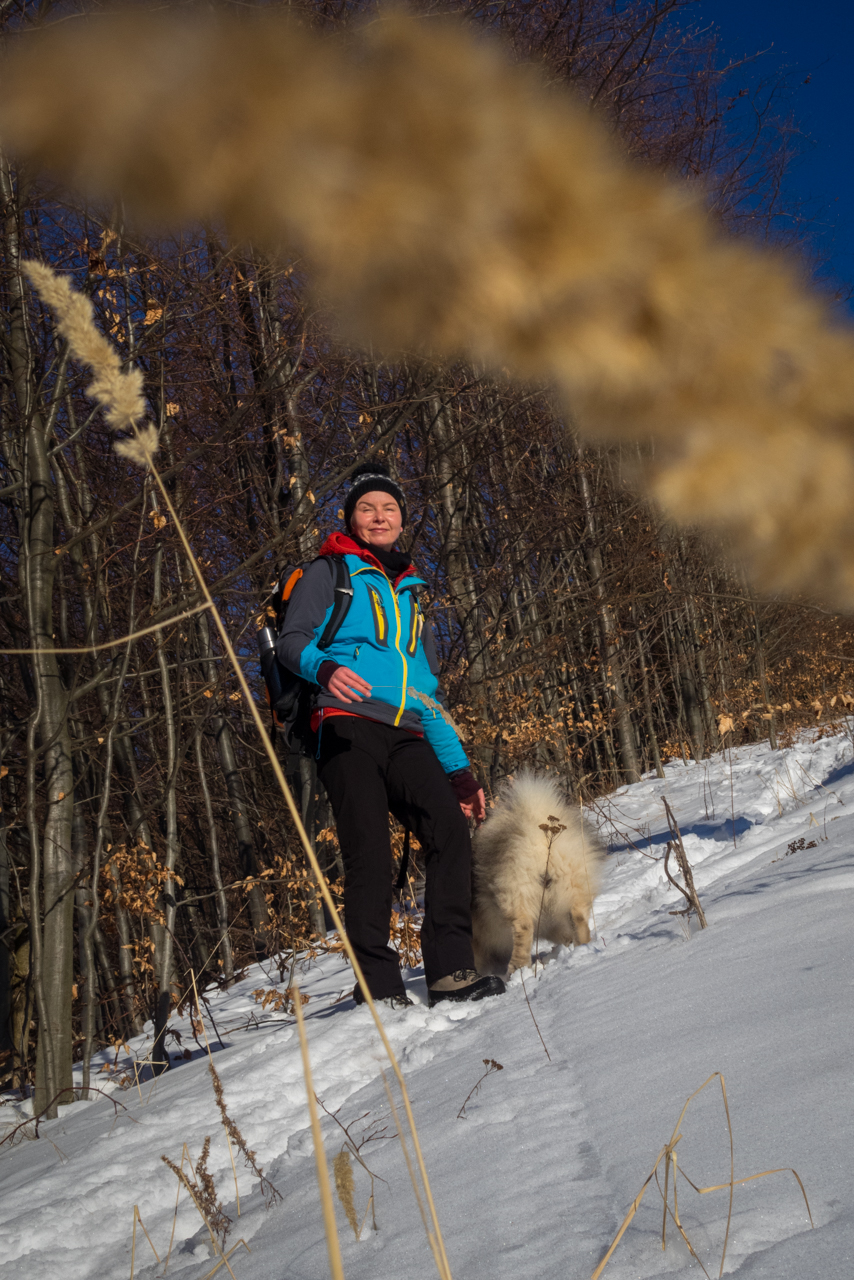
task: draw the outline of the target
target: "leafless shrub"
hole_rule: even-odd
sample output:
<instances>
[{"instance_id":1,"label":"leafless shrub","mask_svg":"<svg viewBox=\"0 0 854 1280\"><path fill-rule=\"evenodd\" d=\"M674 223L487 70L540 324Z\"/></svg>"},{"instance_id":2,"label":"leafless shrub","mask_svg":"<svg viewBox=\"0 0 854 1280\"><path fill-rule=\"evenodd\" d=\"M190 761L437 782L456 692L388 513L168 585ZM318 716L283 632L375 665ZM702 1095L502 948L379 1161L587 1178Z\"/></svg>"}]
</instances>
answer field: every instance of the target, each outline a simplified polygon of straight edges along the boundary
<instances>
[{"instance_id":1,"label":"leafless shrub","mask_svg":"<svg viewBox=\"0 0 854 1280\"><path fill-rule=\"evenodd\" d=\"M667 800L664 797L663 801L674 840L668 841L664 862L664 871L668 880L685 898L688 905L681 911L671 911L672 915L690 915L692 911L696 914L701 929L707 928L707 921L694 884L692 871L686 853L677 821ZM670 853L674 853L685 883L684 889L671 875L668 866Z\"/></svg>"},{"instance_id":2,"label":"leafless shrub","mask_svg":"<svg viewBox=\"0 0 854 1280\"><path fill-rule=\"evenodd\" d=\"M365 1124L370 1114L366 1113L346 1125L339 1119L339 1111L330 1112L321 1099L315 1095L316 1101L325 1114L334 1120L344 1135L344 1145L333 1162L336 1189L348 1220L359 1240L369 1212L372 1216L373 1230L378 1230L375 1205L375 1181L385 1181L369 1168L362 1154L363 1147L373 1142L385 1140L393 1136L387 1133L387 1126L380 1117ZM355 1207L355 1186L351 1161L351 1157L361 1166L370 1179L370 1193L368 1203L361 1223L359 1225ZM356 1135L353 1130L358 1123L362 1125L361 1135Z\"/></svg>"}]
</instances>

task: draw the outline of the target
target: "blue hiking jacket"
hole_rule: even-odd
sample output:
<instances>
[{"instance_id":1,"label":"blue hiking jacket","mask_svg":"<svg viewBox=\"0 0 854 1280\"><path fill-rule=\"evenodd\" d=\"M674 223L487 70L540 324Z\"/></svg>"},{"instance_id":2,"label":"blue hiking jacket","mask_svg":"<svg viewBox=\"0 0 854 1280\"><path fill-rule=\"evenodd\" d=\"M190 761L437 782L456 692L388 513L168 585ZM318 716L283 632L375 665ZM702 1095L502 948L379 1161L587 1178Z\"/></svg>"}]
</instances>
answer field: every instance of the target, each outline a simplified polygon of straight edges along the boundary
<instances>
[{"instance_id":1,"label":"blue hiking jacket","mask_svg":"<svg viewBox=\"0 0 854 1280\"><path fill-rule=\"evenodd\" d=\"M346 704L321 685L315 699L317 709L333 708L424 734L448 775L469 768L469 762L447 710L439 679L439 667L431 630L425 622L417 592L425 584L411 566L392 584L379 563L348 536L336 533L323 545L319 559L311 563L294 589L275 651L281 663L310 683L318 683L318 670L327 660L350 668L372 686L372 697ZM331 645L322 651L317 644L334 605L332 573L321 557L342 553L350 574L353 596L345 617Z\"/></svg>"}]
</instances>

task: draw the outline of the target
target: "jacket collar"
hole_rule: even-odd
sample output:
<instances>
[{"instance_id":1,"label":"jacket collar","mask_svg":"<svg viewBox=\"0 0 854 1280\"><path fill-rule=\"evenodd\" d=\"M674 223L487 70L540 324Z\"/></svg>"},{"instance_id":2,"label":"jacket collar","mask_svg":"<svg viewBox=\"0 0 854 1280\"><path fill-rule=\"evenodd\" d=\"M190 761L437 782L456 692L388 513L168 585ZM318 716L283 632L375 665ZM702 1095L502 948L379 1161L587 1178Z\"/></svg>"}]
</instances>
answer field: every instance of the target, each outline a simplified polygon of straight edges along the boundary
<instances>
[{"instance_id":1,"label":"jacket collar","mask_svg":"<svg viewBox=\"0 0 854 1280\"><path fill-rule=\"evenodd\" d=\"M336 531L327 538L320 550L320 556L337 555L355 555L371 566L377 569L386 576L385 571L375 556L369 551L361 546L348 534ZM399 583L408 576L418 576L414 565L410 564L397 575L393 584L396 588Z\"/></svg>"}]
</instances>

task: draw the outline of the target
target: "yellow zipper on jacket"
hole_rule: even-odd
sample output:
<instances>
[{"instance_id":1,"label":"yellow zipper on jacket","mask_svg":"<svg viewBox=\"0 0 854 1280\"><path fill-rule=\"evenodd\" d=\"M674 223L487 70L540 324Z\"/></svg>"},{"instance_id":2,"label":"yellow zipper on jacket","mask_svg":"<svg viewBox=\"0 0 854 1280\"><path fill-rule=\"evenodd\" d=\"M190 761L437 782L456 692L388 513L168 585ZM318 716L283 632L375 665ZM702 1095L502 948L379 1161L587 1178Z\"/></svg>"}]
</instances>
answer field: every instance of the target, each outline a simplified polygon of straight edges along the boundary
<instances>
[{"instance_id":1,"label":"yellow zipper on jacket","mask_svg":"<svg viewBox=\"0 0 854 1280\"><path fill-rule=\"evenodd\" d=\"M398 726L405 708L408 673L408 664L404 653L399 646L402 633L402 621L396 592L393 583L386 577L390 590L394 607L397 626L397 634L395 640L395 646L403 662L403 680L401 702L394 721L394 727ZM376 571L372 565L368 565L353 572L352 576L365 572Z\"/></svg>"},{"instance_id":2,"label":"yellow zipper on jacket","mask_svg":"<svg viewBox=\"0 0 854 1280\"><path fill-rule=\"evenodd\" d=\"M397 631L395 645L403 663L403 675L402 696L400 706L394 721L394 726L398 726L405 708L408 671L407 661L404 653L400 646L402 631L402 620L394 584L389 582L394 607L397 625Z\"/></svg>"}]
</instances>

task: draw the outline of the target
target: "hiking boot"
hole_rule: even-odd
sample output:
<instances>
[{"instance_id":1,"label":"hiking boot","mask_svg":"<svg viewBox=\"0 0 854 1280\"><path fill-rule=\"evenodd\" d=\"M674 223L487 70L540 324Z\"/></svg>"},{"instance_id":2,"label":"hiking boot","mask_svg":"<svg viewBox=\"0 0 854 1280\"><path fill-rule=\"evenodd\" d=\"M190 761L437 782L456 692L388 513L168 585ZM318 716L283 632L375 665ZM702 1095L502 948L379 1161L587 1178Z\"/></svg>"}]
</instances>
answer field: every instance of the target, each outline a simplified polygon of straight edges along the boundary
<instances>
[{"instance_id":1,"label":"hiking boot","mask_svg":"<svg viewBox=\"0 0 854 1280\"><path fill-rule=\"evenodd\" d=\"M374 1003L392 1009L400 1009L408 1007L414 1007L414 1003L404 991L385 998L374 998ZM366 1003L364 995L358 983L353 990L353 998L357 1006L362 1005Z\"/></svg>"},{"instance_id":2,"label":"hiking boot","mask_svg":"<svg viewBox=\"0 0 854 1280\"><path fill-rule=\"evenodd\" d=\"M495 975L480 976L475 969L461 969L439 980L441 984L430 988L428 992L430 1007L441 1001L463 1002L474 1001L504 993L506 984Z\"/></svg>"}]
</instances>

